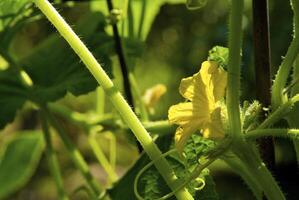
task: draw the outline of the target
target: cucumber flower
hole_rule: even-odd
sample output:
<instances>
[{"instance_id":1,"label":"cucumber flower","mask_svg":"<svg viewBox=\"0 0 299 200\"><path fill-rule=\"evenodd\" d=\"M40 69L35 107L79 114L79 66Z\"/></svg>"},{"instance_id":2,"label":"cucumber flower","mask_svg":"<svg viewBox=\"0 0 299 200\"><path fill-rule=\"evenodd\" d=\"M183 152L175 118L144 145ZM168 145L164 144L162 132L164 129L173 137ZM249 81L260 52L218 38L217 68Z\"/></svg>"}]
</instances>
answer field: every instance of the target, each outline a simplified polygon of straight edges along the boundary
<instances>
[{"instance_id":1,"label":"cucumber flower","mask_svg":"<svg viewBox=\"0 0 299 200\"><path fill-rule=\"evenodd\" d=\"M204 138L214 139L223 138L224 136L224 128L222 122L221 108L223 110L221 104L221 100L223 100L227 83L227 73L223 68L219 67L217 63L212 61L204 61L199 72L190 77L182 79L179 89L180 94L188 100L186 102L171 106L168 112L168 116L170 123L179 125L175 134L175 141L177 149L181 151L190 136L199 129L202 133Z\"/></svg>"}]
</instances>

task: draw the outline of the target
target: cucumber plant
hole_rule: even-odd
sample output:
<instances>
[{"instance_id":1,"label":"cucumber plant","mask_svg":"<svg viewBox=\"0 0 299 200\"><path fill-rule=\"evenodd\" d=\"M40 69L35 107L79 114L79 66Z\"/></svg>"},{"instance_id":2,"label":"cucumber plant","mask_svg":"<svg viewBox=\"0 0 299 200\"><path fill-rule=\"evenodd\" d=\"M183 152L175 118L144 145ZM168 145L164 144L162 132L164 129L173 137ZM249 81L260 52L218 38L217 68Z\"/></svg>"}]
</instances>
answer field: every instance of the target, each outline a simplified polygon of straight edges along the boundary
<instances>
[{"instance_id":1,"label":"cucumber plant","mask_svg":"<svg viewBox=\"0 0 299 200\"><path fill-rule=\"evenodd\" d=\"M208 169L213 162L220 159L227 163L234 171L242 177L257 199L281 200L286 198L278 183L264 163L258 150L255 139L265 137L286 137L292 140L298 156L298 141L299 135L297 117L299 96L297 92L298 74L298 63L297 57L299 49L298 33L299 21L299 0L290 0L294 16L294 30L293 39L274 79L271 92L272 101L271 110L267 117L261 120L262 106L257 100L252 103L240 101L243 22L244 0L231 0L228 29L228 48L217 46L210 51L207 59L202 63L199 72L182 80L178 91L186 100L169 108L168 119L161 121L151 121L149 109L142 98L133 70L152 23L161 6L166 3L176 4L185 2L188 9L195 10L204 7L209 1L195 0L164 0L158 1L138 0L127 0L120 3L121 7L116 9L112 0L102 1L91 1L89 5L94 12L89 12L72 28L48 0L5 0L0 2L0 54L7 63L6 69L0 70L0 98L1 106L0 128L3 128L14 119L17 113L24 105L38 112L41 126L40 130L23 131L3 145L0 163L0 199L7 198L25 184L31 178L44 150L47 157L49 168L55 182L58 198L65 200L73 197L66 192L51 132L55 132L61 140L71 160L85 181L85 185L77 189L86 191L89 199L177 199L181 200L194 199L218 199L213 179ZM112 156L108 159L96 140L96 134L107 126L110 129L119 129L133 133L143 153L135 164L122 178L115 172L115 144L111 152ZM58 32L50 35L25 56L16 56L11 50L11 44L17 34L22 28L46 18ZM88 164L83 155L72 140L57 116L61 117L86 131L87 141L94 155L107 174L110 182L110 188L100 185L92 173ZM52 103L62 98L68 93L78 96L96 90L96 106L92 116L74 111L58 103ZM123 77L124 97L112 80L111 59L114 54L118 59ZM105 112L105 96L110 101L119 116ZM287 119L288 128L276 128L275 123L282 119ZM159 86L152 93L154 101L165 91ZM170 140L162 134L174 134L174 139ZM53 1L59 5L61 1Z\"/></svg>"}]
</instances>

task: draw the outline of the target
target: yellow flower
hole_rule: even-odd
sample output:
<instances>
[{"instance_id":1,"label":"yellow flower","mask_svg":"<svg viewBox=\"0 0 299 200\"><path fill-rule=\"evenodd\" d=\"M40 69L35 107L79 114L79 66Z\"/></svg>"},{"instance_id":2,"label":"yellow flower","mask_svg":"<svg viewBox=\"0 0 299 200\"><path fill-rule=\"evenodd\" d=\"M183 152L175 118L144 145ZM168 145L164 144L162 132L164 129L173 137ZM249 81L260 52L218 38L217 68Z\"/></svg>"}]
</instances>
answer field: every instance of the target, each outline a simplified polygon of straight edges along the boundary
<instances>
[{"instance_id":1,"label":"yellow flower","mask_svg":"<svg viewBox=\"0 0 299 200\"><path fill-rule=\"evenodd\" d=\"M224 130L221 118L221 113L220 100L222 100L225 94L225 90L227 82L227 72L220 67L219 68L216 62L208 61L203 62L199 72L190 77L182 79L179 90L182 96L188 100L187 102L171 106L168 113L169 122L171 123L179 125L175 134L175 140L177 149L182 150L189 137L197 130L201 130L203 134L203 137L213 139L224 137Z\"/></svg>"}]
</instances>

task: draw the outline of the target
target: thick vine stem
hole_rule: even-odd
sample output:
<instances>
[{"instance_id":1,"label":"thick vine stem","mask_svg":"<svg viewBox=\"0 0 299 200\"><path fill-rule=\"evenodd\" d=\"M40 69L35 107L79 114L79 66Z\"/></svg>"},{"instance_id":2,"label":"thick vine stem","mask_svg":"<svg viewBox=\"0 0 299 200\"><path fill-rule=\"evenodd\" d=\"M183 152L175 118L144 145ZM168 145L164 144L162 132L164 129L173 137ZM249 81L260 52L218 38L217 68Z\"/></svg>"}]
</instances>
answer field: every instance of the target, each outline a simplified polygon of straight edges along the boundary
<instances>
[{"instance_id":1,"label":"thick vine stem","mask_svg":"<svg viewBox=\"0 0 299 200\"><path fill-rule=\"evenodd\" d=\"M227 98L226 96L227 104L228 117L230 133L233 134L233 138L239 137L241 134L241 124L239 103L240 89L240 75L241 55L242 33L242 16L244 4L244 0L232 0L232 4L229 21L229 39L228 43L229 49L228 72Z\"/></svg>"},{"instance_id":2,"label":"thick vine stem","mask_svg":"<svg viewBox=\"0 0 299 200\"><path fill-rule=\"evenodd\" d=\"M284 194L283 193L275 180L259 156L257 150L252 147L250 143L249 145L245 140L239 140L232 145L232 150L237 156L245 165L247 167L248 171L251 175L255 177L256 181L257 181L264 192L268 200L285 200Z\"/></svg>"},{"instance_id":3,"label":"thick vine stem","mask_svg":"<svg viewBox=\"0 0 299 200\"><path fill-rule=\"evenodd\" d=\"M221 159L228 164L235 173L239 174L246 183L256 198L257 200L261 200L263 195L262 194L262 187L261 187L259 182L256 180L255 176L252 176L252 175L248 170L245 164L239 159L235 156L228 154L229 155L225 155L221 156Z\"/></svg>"},{"instance_id":4,"label":"thick vine stem","mask_svg":"<svg viewBox=\"0 0 299 200\"><path fill-rule=\"evenodd\" d=\"M102 87L106 93L110 98L110 100L118 111L124 120L131 129L134 134L143 147L146 152L152 160L161 157L161 152L154 142L150 135L142 125L141 123L121 94L114 85L112 81L88 49L70 27L59 14L53 6L46 0L34 0L35 3L56 28L59 32L66 40L78 55L89 70ZM173 190L176 188L178 179L165 158L160 158L160 161L155 163L155 165L160 173L163 177L168 185ZM178 200L189 200L193 199L190 193L184 188L175 194Z\"/></svg>"},{"instance_id":5,"label":"thick vine stem","mask_svg":"<svg viewBox=\"0 0 299 200\"><path fill-rule=\"evenodd\" d=\"M295 60L299 52L299 33L297 30L299 27L299 12L298 14L299 6L299 1L297 0L291 0L291 2L294 14L294 34L293 39L289 47L285 57L280 66L273 84L272 89L272 105L273 109L276 109L279 105L283 103L286 98L283 94L284 90L284 88L286 85L289 74Z\"/></svg>"}]
</instances>

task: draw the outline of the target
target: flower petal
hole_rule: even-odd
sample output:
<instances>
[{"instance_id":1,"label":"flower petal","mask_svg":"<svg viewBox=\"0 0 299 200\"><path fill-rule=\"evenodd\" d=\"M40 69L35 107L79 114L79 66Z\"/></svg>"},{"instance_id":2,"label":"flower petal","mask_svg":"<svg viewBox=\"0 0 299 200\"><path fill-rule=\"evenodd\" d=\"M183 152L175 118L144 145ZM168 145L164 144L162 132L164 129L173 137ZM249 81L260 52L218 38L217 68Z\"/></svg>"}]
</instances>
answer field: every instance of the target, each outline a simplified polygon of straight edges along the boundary
<instances>
[{"instance_id":1,"label":"flower petal","mask_svg":"<svg viewBox=\"0 0 299 200\"><path fill-rule=\"evenodd\" d=\"M194 123L190 123L192 124L188 124L185 126L177 128L175 135L175 144L176 148L180 154L182 152L185 145L190 136L197 130L198 130L198 124Z\"/></svg>"},{"instance_id":2,"label":"flower petal","mask_svg":"<svg viewBox=\"0 0 299 200\"><path fill-rule=\"evenodd\" d=\"M177 124L182 126L187 124L198 123L196 124L206 123L208 122L210 117L209 110L206 109L208 108L201 105L202 104L197 104L192 102L188 102L186 103L180 103L176 105L171 106L168 112L168 118L171 124L172 123Z\"/></svg>"},{"instance_id":3,"label":"flower petal","mask_svg":"<svg viewBox=\"0 0 299 200\"><path fill-rule=\"evenodd\" d=\"M201 66L200 72L202 79L202 80L206 87L207 95L209 102L215 102L215 103L223 98L225 94L225 90L227 83L227 73L223 68L219 67L217 63L212 61L206 61L202 63L202 68Z\"/></svg>"},{"instance_id":4,"label":"flower petal","mask_svg":"<svg viewBox=\"0 0 299 200\"><path fill-rule=\"evenodd\" d=\"M207 124L209 125L203 129L203 137L206 138L212 139L223 138L224 136L224 129L222 124L221 115L221 109L222 108L218 107L212 112L211 117L211 123Z\"/></svg>"}]
</instances>

